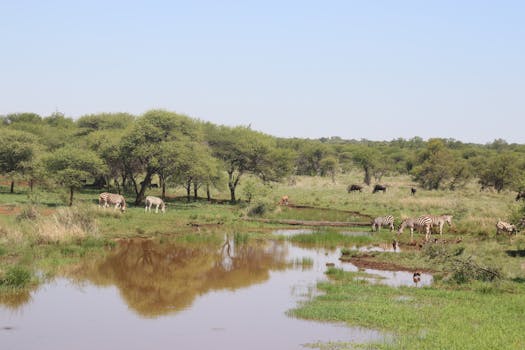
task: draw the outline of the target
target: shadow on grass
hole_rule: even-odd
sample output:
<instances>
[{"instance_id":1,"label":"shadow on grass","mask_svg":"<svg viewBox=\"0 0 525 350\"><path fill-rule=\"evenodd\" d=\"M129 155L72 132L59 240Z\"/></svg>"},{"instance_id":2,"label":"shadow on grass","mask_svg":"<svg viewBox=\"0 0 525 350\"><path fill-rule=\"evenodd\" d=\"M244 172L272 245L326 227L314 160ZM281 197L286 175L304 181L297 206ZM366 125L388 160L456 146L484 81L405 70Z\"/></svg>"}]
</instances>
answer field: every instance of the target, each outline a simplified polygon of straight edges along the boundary
<instances>
[{"instance_id":1,"label":"shadow on grass","mask_svg":"<svg viewBox=\"0 0 525 350\"><path fill-rule=\"evenodd\" d=\"M515 277L517 278L513 278L512 281L518 283L525 283L525 278L521 277Z\"/></svg>"}]
</instances>

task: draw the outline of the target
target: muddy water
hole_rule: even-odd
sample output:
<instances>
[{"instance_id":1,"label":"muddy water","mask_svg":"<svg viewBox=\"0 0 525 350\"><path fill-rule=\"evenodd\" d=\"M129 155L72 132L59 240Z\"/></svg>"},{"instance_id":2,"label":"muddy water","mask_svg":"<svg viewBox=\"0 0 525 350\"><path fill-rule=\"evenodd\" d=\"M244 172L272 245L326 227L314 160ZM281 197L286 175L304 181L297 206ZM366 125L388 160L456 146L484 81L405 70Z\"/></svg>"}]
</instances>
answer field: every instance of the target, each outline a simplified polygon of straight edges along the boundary
<instances>
[{"instance_id":1,"label":"muddy water","mask_svg":"<svg viewBox=\"0 0 525 350\"><path fill-rule=\"evenodd\" d=\"M257 242L237 246L227 239L223 245L159 245L149 241L127 241L120 244L103 259L88 261L62 272L60 277L38 289L30 297L16 303L0 305L0 342L2 350L35 349L211 349L301 349L305 343L334 341L363 342L382 339L383 335L375 331L337 324L300 320L287 316L286 311L314 295L316 282L325 278L326 264L333 263L339 266L339 250L310 249L300 248L286 242ZM305 264L297 263L304 260L314 262Z\"/></svg>"}]
</instances>

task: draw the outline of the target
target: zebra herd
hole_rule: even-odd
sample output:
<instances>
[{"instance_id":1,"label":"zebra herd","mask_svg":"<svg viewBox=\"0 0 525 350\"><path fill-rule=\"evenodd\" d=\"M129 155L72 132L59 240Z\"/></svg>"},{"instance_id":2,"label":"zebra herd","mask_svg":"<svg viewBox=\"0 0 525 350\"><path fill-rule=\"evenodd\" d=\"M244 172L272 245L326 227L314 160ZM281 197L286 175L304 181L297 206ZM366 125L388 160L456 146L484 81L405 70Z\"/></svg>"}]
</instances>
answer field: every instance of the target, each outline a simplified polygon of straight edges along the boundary
<instances>
[{"instance_id":1,"label":"zebra herd","mask_svg":"<svg viewBox=\"0 0 525 350\"><path fill-rule=\"evenodd\" d=\"M119 194L104 192L99 195L99 207L104 208L114 205L114 210L118 209L122 212L125 212L127 206L125 198ZM158 213L159 209L164 213L166 208L166 204L161 198L153 196L147 196L145 200L146 205L145 208L145 212L151 211L151 207L155 205L155 212Z\"/></svg>"},{"instance_id":2,"label":"zebra herd","mask_svg":"<svg viewBox=\"0 0 525 350\"><path fill-rule=\"evenodd\" d=\"M414 229L421 231L424 229L425 233L425 239L427 242L430 238L431 231L433 227L437 227L441 237L443 233L443 228L446 222L451 227L453 215L444 214L446 215L425 215L414 218L410 218L404 219L401 223L397 233L399 235L408 227L411 233L411 239L413 242L413 235ZM395 231L394 224L394 218L391 214L386 216L376 217L372 222L372 231L377 231L383 226L389 227L391 231Z\"/></svg>"},{"instance_id":3,"label":"zebra herd","mask_svg":"<svg viewBox=\"0 0 525 350\"><path fill-rule=\"evenodd\" d=\"M397 232L398 236L403 233L405 228L410 228L411 240L412 242L414 230L421 232L425 231L425 241L429 241L433 228L437 228L441 238L442 237L444 225L452 226L452 215L445 214L443 215L424 215L414 218L407 218L402 221ZM395 230L394 225L394 218L391 214L386 216L377 217L371 221L372 231L378 231L384 226L389 227L392 232ZM496 236L501 232L509 233L510 235L517 234L518 230L517 226L501 220L498 220L496 224ZM518 225L525 227L525 217Z\"/></svg>"}]
</instances>

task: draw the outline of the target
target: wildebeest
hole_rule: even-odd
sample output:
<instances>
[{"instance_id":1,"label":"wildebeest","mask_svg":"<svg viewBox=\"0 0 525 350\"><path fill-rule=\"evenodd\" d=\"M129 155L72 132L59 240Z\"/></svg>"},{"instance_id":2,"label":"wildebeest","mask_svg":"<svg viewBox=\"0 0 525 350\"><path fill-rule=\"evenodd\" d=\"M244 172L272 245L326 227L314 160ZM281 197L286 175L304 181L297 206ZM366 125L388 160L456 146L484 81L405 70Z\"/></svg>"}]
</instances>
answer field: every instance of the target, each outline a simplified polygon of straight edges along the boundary
<instances>
[{"instance_id":1,"label":"wildebeest","mask_svg":"<svg viewBox=\"0 0 525 350\"><path fill-rule=\"evenodd\" d=\"M411 195L414 196L416 194L417 190L416 188L412 187L411 188Z\"/></svg>"},{"instance_id":2,"label":"wildebeest","mask_svg":"<svg viewBox=\"0 0 525 350\"><path fill-rule=\"evenodd\" d=\"M363 192L362 191L362 186L354 184L347 186L347 192L349 193L355 191Z\"/></svg>"},{"instance_id":3,"label":"wildebeest","mask_svg":"<svg viewBox=\"0 0 525 350\"><path fill-rule=\"evenodd\" d=\"M523 191L519 191L516 197L516 201L517 201L521 199L525 199L525 190Z\"/></svg>"},{"instance_id":4,"label":"wildebeest","mask_svg":"<svg viewBox=\"0 0 525 350\"><path fill-rule=\"evenodd\" d=\"M151 189L152 188L158 188L159 186L158 184L154 183L150 183L148 187ZM144 183L144 181L141 181L140 184L142 187Z\"/></svg>"},{"instance_id":5,"label":"wildebeest","mask_svg":"<svg viewBox=\"0 0 525 350\"><path fill-rule=\"evenodd\" d=\"M379 191L383 191L384 194L386 191L386 186L381 185L377 184L374 186L373 193L375 193Z\"/></svg>"},{"instance_id":6,"label":"wildebeest","mask_svg":"<svg viewBox=\"0 0 525 350\"><path fill-rule=\"evenodd\" d=\"M283 195L278 204L281 205L285 205L286 207L289 203L289 199L288 195Z\"/></svg>"}]
</instances>

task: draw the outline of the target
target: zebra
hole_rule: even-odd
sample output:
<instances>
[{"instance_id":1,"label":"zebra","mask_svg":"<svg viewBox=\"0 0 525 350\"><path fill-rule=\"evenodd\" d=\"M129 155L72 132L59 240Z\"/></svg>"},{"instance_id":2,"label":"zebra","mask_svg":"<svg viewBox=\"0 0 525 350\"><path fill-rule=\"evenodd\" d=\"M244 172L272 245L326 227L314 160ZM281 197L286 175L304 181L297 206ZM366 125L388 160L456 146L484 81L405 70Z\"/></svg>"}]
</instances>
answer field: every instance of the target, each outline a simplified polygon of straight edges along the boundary
<instances>
[{"instance_id":1,"label":"zebra","mask_svg":"<svg viewBox=\"0 0 525 350\"><path fill-rule=\"evenodd\" d=\"M450 227L452 224L452 220L453 216L451 215L436 215L438 216L433 215L429 215L432 219L432 226L436 226L439 227L439 233L442 238L443 227L446 222Z\"/></svg>"},{"instance_id":2,"label":"zebra","mask_svg":"<svg viewBox=\"0 0 525 350\"><path fill-rule=\"evenodd\" d=\"M496 234L497 236L500 232L501 231L509 233L511 235L513 234L511 233L517 234L517 229L515 225L499 220L496 225L497 230Z\"/></svg>"},{"instance_id":3,"label":"zebra","mask_svg":"<svg viewBox=\"0 0 525 350\"><path fill-rule=\"evenodd\" d=\"M145 208L145 212L150 211L151 211L151 206L155 204L156 208L155 212L158 213L159 207L160 206L162 213L163 211L164 214L166 205L162 199L154 196L147 196L145 200L146 204Z\"/></svg>"},{"instance_id":4,"label":"zebra","mask_svg":"<svg viewBox=\"0 0 525 350\"><path fill-rule=\"evenodd\" d=\"M99 195L99 206L104 208L109 207L110 203L111 205L115 204L115 209L119 208L123 213L125 211L127 207L125 199L122 195L112 193L104 192Z\"/></svg>"},{"instance_id":5,"label":"zebra","mask_svg":"<svg viewBox=\"0 0 525 350\"><path fill-rule=\"evenodd\" d=\"M378 231L380 230L382 226L389 226L392 232L393 230L394 232L394 218L391 214L387 216L381 217L376 217L372 222L372 231Z\"/></svg>"},{"instance_id":6,"label":"zebra","mask_svg":"<svg viewBox=\"0 0 525 350\"><path fill-rule=\"evenodd\" d=\"M409 227L411 234L411 241L413 241L413 232L415 228L419 230L425 228L425 240L428 241L430 237L430 230L433 221L431 217L427 215L423 215L425 216L420 216L416 218L408 218L403 220L398 231L398 237L402 233L405 227Z\"/></svg>"}]
</instances>

